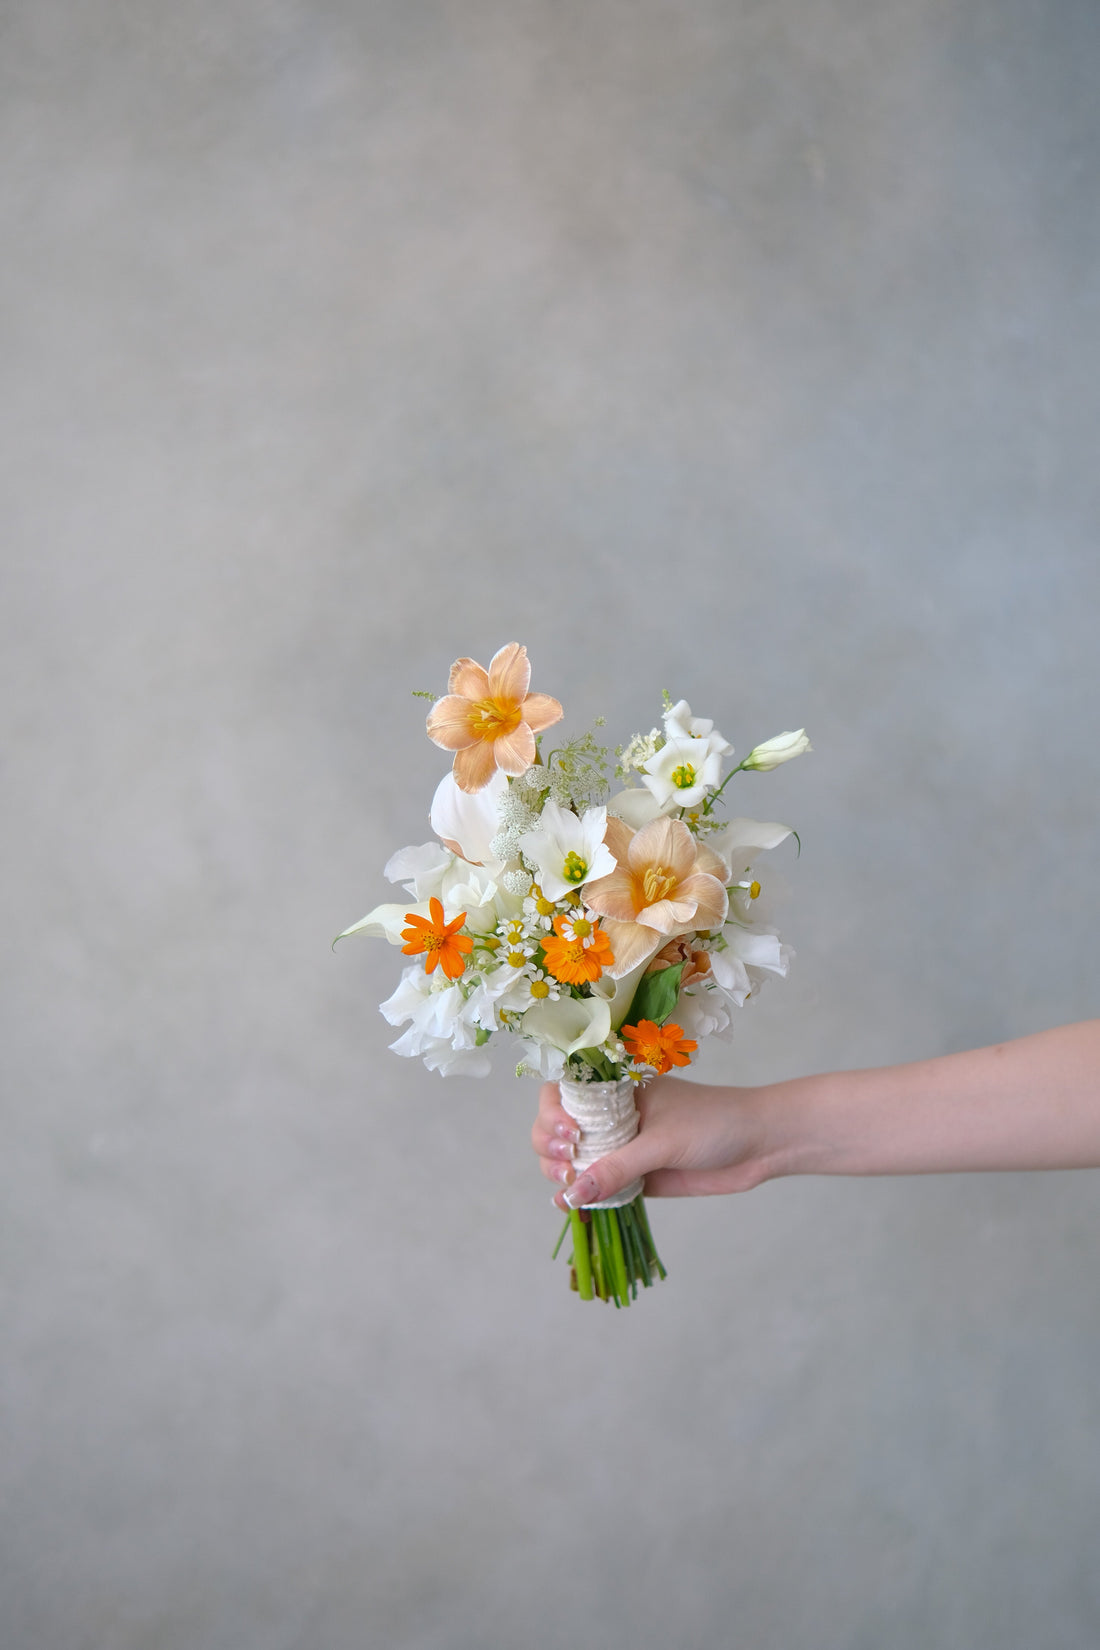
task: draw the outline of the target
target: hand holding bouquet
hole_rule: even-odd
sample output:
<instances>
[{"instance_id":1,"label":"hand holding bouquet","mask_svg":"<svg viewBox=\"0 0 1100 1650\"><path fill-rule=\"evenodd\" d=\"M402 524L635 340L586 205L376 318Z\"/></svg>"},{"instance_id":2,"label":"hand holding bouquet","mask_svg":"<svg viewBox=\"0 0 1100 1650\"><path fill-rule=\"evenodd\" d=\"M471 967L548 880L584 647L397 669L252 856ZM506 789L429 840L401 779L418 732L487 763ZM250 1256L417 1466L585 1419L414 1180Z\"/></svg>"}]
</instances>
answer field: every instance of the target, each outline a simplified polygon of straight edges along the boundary
<instances>
[{"instance_id":1,"label":"hand holding bouquet","mask_svg":"<svg viewBox=\"0 0 1100 1650\"><path fill-rule=\"evenodd\" d=\"M525 648L512 642L495 654L487 671L466 657L452 666L448 694L434 703L426 721L429 738L454 754L453 769L438 785L429 814L436 840L398 851L384 870L411 898L377 907L343 933L383 936L413 960L380 1011L394 1025L409 1025L390 1047L444 1074L488 1075L492 1048L511 1042L517 1073L560 1081L563 1104L581 1127L577 1169L625 1143L637 1131L634 1085L691 1062L702 1036L728 1034L733 1014L769 974L787 975L791 952L753 918L761 886L752 874L754 857L792 835L790 828L737 817L724 823L715 811L734 772L771 769L811 748L802 729L765 742L721 778L731 745L684 701L666 699L662 724L618 749L615 775L623 787L612 793L607 775L611 757L590 731L543 755L543 736L564 714L557 699L529 691L531 671ZM582 1298L610 1299L622 1307L664 1273L650 1233L640 1181L611 1200L570 1214L572 1282Z\"/></svg>"}]
</instances>

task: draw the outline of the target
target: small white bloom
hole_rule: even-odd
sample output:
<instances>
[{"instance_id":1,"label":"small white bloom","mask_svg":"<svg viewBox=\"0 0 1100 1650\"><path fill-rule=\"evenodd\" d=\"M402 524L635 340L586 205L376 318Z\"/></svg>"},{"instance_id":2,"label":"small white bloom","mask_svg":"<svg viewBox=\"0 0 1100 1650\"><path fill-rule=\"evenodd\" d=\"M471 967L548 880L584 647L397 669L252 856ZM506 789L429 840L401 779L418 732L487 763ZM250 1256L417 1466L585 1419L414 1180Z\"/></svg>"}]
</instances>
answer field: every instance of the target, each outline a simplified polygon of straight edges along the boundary
<instances>
[{"instance_id":1,"label":"small white bloom","mask_svg":"<svg viewBox=\"0 0 1100 1650\"><path fill-rule=\"evenodd\" d=\"M619 768L624 775L628 772L642 769L656 752L661 739L660 731L655 727L647 735L639 734L634 735L622 751Z\"/></svg>"},{"instance_id":2,"label":"small white bloom","mask_svg":"<svg viewBox=\"0 0 1100 1650\"><path fill-rule=\"evenodd\" d=\"M792 732L786 732L774 737L755 747L741 765L745 770L768 771L813 749L803 729Z\"/></svg>"},{"instance_id":3,"label":"small white bloom","mask_svg":"<svg viewBox=\"0 0 1100 1650\"><path fill-rule=\"evenodd\" d=\"M545 1001L557 1002L560 998L562 988L555 979L536 967L532 965L514 980L501 1006L511 1011L522 1013L536 1004Z\"/></svg>"},{"instance_id":4,"label":"small white bloom","mask_svg":"<svg viewBox=\"0 0 1100 1650\"><path fill-rule=\"evenodd\" d=\"M663 715L667 739L698 737L706 739L711 752L721 755L732 754L733 747L714 727L713 720L693 717L688 702L682 699L668 709Z\"/></svg>"},{"instance_id":5,"label":"small white bloom","mask_svg":"<svg viewBox=\"0 0 1100 1650\"><path fill-rule=\"evenodd\" d=\"M617 868L614 856L603 841L607 816L606 807L588 808L580 818L550 798L542 810L539 829L524 834L519 841L520 850L528 861L537 867L537 878L546 898L555 901L587 882L610 874Z\"/></svg>"},{"instance_id":6,"label":"small white bloom","mask_svg":"<svg viewBox=\"0 0 1100 1650\"><path fill-rule=\"evenodd\" d=\"M643 780L660 806L696 807L703 801L708 790L714 788L720 779L721 753L710 750L707 739L690 736L669 740L648 764Z\"/></svg>"}]
</instances>

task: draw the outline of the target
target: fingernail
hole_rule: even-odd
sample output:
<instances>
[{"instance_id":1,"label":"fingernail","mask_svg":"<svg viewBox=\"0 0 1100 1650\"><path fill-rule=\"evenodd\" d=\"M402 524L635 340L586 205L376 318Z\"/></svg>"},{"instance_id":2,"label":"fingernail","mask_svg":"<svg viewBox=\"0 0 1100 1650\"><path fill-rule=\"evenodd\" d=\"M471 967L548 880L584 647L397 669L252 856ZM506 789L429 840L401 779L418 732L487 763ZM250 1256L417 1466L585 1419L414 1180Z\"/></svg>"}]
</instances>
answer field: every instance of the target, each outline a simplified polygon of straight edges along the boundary
<instances>
[{"instance_id":1,"label":"fingernail","mask_svg":"<svg viewBox=\"0 0 1100 1650\"><path fill-rule=\"evenodd\" d=\"M575 1143L579 1141L580 1136L580 1132L578 1128L572 1125L564 1123L558 1123L555 1127L555 1134L564 1139Z\"/></svg>"},{"instance_id":2,"label":"fingernail","mask_svg":"<svg viewBox=\"0 0 1100 1650\"><path fill-rule=\"evenodd\" d=\"M575 1172L569 1163L554 1164L553 1174L555 1178L567 1185L575 1178Z\"/></svg>"},{"instance_id":3,"label":"fingernail","mask_svg":"<svg viewBox=\"0 0 1100 1650\"><path fill-rule=\"evenodd\" d=\"M548 1152L551 1157L568 1160L573 1160L576 1148L571 1141L554 1139L548 1143Z\"/></svg>"},{"instance_id":4,"label":"fingernail","mask_svg":"<svg viewBox=\"0 0 1100 1650\"><path fill-rule=\"evenodd\" d=\"M576 1209L588 1203L595 1202L598 1197L598 1187L592 1175L584 1174L572 1184L564 1194L564 1198L569 1207Z\"/></svg>"}]
</instances>

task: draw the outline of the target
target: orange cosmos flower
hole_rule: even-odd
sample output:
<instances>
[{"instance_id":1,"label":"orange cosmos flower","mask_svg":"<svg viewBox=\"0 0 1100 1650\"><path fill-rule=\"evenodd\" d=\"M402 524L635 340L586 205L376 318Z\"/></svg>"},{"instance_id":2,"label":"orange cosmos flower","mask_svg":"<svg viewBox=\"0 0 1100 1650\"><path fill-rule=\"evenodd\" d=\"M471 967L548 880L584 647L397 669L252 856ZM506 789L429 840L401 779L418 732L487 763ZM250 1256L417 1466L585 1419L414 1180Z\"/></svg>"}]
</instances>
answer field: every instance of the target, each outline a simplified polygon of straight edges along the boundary
<instances>
[{"instance_id":1,"label":"orange cosmos flower","mask_svg":"<svg viewBox=\"0 0 1100 1650\"><path fill-rule=\"evenodd\" d=\"M429 737L442 748L455 752L454 779L461 790L472 793L484 789L497 769L512 777L522 775L536 759L535 733L559 721L564 713L560 702L544 694L528 694L531 670L525 647L512 642L496 652L487 671L470 658L459 658L451 668L448 694L435 703L426 720Z\"/></svg>"},{"instance_id":2,"label":"orange cosmos flower","mask_svg":"<svg viewBox=\"0 0 1100 1650\"><path fill-rule=\"evenodd\" d=\"M653 1067L659 1075L666 1073L674 1066L682 1067L690 1064L690 1054L697 1049L697 1041L684 1038L682 1027L671 1022L659 1027L651 1020L643 1019L635 1026L622 1026L620 1034L632 1059L638 1063Z\"/></svg>"},{"instance_id":3,"label":"orange cosmos flower","mask_svg":"<svg viewBox=\"0 0 1100 1650\"><path fill-rule=\"evenodd\" d=\"M406 913L406 921L411 925L402 931L402 938L408 942L402 948L403 954L414 955L426 953L425 970L430 975L439 963L448 978L454 980L461 976L466 966L464 958L473 948L473 939L457 932L468 914L464 911L448 925L445 921L444 909L439 899L433 896L429 902L431 921L412 913Z\"/></svg>"},{"instance_id":4,"label":"orange cosmos flower","mask_svg":"<svg viewBox=\"0 0 1100 1650\"><path fill-rule=\"evenodd\" d=\"M582 914L554 917L554 933L545 937L542 942L547 971L563 984L579 985L599 979L605 968L609 968L615 961L607 937L598 923L594 923Z\"/></svg>"}]
</instances>

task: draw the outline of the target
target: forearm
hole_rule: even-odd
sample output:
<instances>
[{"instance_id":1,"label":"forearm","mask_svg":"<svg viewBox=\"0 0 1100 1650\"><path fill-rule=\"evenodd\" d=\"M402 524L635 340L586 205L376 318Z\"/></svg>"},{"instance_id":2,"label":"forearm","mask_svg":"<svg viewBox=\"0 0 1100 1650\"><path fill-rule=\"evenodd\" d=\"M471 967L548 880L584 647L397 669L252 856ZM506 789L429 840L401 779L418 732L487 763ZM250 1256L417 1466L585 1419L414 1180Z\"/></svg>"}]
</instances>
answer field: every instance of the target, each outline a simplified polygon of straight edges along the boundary
<instances>
[{"instance_id":1,"label":"forearm","mask_svg":"<svg viewBox=\"0 0 1100 1650\"><path fill-rule=\"evenodd\" d=\"M754 1091L756 1157L763 1179L792 1174L877 1175L967 1171L1100 1167L1100 1019L1051 1030L1003 1044L906 1065L809 1077Z\"/></svg>"}]
</instances>

